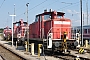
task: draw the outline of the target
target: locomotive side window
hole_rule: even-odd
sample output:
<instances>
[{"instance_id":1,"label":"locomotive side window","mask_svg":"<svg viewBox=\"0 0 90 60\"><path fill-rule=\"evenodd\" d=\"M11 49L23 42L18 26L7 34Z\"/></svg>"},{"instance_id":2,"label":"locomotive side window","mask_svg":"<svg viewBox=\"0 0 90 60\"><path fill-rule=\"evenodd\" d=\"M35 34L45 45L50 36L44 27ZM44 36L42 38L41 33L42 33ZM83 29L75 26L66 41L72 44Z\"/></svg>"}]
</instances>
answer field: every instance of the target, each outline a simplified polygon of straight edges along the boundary
<instances>
[{"instance_id":1,"label":"locomotive side window","mask_svg":"<svg viewBox=\"0 0 90 60\"><path fill-rule=\"evenodd\" d=\"M16 26L20 26L20 23L16 23Z\"/></svg>"},{"instance_id":2,"label":"locomotive side window","mask_svg":"<svg viewBox=\"0 0 90 60\"><path fill-rule=\"evenodd\" d=\"M24 22L24 26L27 26L27 24L28 23Z\"/></svg>"},{"instance_id":3,"label":"locomotive side window","mask_svg":"<svg viewBox=\"0 0 90 60\"><path fill-rule=\"evenodd\" d=\"M48 15L44 15L44 20L46 20L51 19L51 15L49 13Z\"/></svg>"},{"instance_id":4,"label":"locomotive side window","mask_svg":"<svg viewBox=\"0 0 90 60\"><path fill-rule=\"evenodd\" d=\"M36 23L38 21L39 17L40 16L36 16L35 21Z\"/></svg>"},{"instance_id":5,"label":"locomotive side window","mask_svg":"<svg viewBox=\"0 0 90 60\"><path fill-rule=\"evenodd\" d=\"M40 16L40 23L42 20L42 16Z\"/></svg>"},{"instance_id":6,"label":"locomotive side window","mask_svg":"<svg viewBox=\"0 0 90 60\"><path fill-rule=\"evenodd\" d=\"M57 18L61 18L63 16L57 15Z\"/></svg>"}]
</instances>

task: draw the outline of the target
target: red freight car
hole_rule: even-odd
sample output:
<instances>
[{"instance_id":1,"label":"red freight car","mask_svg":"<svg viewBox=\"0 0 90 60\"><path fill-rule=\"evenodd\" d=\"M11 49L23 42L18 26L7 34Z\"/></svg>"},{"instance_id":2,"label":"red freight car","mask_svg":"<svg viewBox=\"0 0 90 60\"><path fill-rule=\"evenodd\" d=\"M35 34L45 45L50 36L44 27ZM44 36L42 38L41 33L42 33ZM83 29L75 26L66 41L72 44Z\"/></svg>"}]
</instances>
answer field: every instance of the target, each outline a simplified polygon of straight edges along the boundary
<instances>
[{"instance_id":1,"label":"red freight car","mask_svg":"<svg viewBox=\"0 0 90 60\"><path fill-rule=\"evenodd\" d=\"M9 29L8 25L6 28L4 28L3 32L4 40L11 40L12 35L12 31L10 27Z\"/></svg>"},{"instance_id":2,"label":"red freight car","mask_svg":"<svg viewBox=\"0 0 90 60\"><path fill-rule=\"evenodd\" d=\"M66 14L62 12L52 11L50 10L49 12L45 11L44 12L44 13L36 15L35 23L34 21L33 23L29 25L30 30L29 31L29 36L31 40L36 41L41 41L46 40L47 44L47 48L52 48L53 47L53 43L55 47L60 47L62 45L63 35L65 31L67 34L66 39L67 37L67 42L69 47L74 46L75 39L71 39L71 20L66 18L64 18L64 14Z\"/></svg>"}]
</instances>

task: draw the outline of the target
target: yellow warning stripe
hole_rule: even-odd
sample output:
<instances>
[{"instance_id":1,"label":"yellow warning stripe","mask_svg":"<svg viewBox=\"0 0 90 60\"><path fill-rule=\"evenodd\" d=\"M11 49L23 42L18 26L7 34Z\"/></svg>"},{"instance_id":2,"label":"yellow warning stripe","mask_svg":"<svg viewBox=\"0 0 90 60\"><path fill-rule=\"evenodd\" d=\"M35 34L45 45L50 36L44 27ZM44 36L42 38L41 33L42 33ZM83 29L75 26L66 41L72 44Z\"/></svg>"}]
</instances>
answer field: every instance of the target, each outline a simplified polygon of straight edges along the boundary
<instances>
[{"instance_id":1,"label":"yellow warning stripe","mask_svg":"<svg viewBox=\"0 0 90 60\"><path fill-rule=\"evenodd\" d=\"M84 51L84 49L82 48L80 48L79 53L83 53Z\"/></svg>"}]
</instances>

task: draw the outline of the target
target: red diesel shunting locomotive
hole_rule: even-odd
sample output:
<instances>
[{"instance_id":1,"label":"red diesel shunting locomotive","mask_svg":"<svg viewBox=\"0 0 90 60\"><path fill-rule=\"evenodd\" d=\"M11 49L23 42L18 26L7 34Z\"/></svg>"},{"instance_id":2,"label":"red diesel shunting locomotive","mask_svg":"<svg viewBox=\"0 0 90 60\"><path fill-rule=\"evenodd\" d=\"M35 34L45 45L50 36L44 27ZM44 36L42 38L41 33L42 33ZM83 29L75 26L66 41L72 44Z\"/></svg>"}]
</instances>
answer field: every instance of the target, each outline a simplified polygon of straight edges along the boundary
<instances>
[{"instance_id":1,"label":"red diesel shunting locomotive","mask_svg":"<svg viewBox=\"0 0 90 60\"><path fill-rule=\"evenodd\" d=\"M12 35L12 31L10 27L9 29L8 25L6 28L4 28L3 32L4 40L11 40Z\"/></svg>"},{"instance_id":2,"label":"red diesel shunting locomotive","mask_svg":"<svg viewBox=\"0 0 90 60\"><path fill-rule=\"evenodd\" d=\"M24 42L24 40L26 36L27 23L28 22L23 22L23 18L22 20L21 18L19 22L12 23L14 24L14 28L13 31L14 29L14 34L13 39L14 37L14 44L17 40L18 42L19 43Z\"/></svg>"},{"instance_id":3,"label":"red diesel shunting locomotive","mask_svg":"<svg viewBox=\"0 0 90 60\"><path fill-rule=\"evenodd\" d=\"M71 20L66 18L64 18L64 14L66 13L61 12L53 11L50 9L49 13L46 9L44 12L44 13L36 15L35 23L34 21L33 23L29 25L29 34L30 40L37 41L41 41L46 40L47 44L47 48L53 48L54 45L56 48L61 48L59 50L64 48L61 47L64 40L63 38L65 37L63 37L65 32L66 33L68 34L66 36L67 42L65 42L65 45L67 43L67 47L71 48L75 46L74 45L75 39L71 39Z\"/></svg>"}]
</instances>

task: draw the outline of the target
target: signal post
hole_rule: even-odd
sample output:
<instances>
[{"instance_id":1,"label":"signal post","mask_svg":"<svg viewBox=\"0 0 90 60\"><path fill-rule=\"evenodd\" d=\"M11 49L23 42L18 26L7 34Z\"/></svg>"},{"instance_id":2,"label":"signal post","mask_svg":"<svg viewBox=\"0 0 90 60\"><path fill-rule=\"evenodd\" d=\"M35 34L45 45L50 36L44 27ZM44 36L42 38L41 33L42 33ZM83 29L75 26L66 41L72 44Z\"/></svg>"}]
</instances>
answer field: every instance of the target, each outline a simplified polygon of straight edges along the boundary
<instances>
[{"instance_id":1,"label":"signal post","mask_svg":"<svg viewBox=\"0 0 90 60\"><path fill-rule=\"evenodd\" d=\"M16 15L9 15L12 16L12 48L13 46L13 20Z\"/></svg>"}]
</instances>

